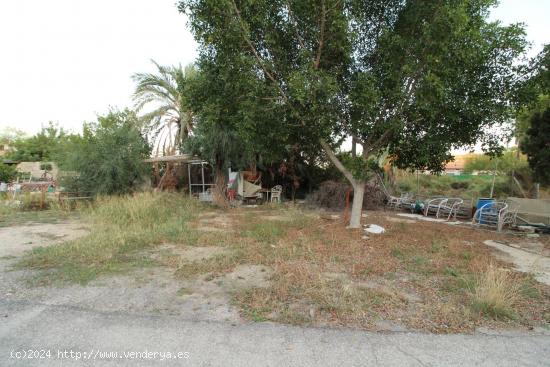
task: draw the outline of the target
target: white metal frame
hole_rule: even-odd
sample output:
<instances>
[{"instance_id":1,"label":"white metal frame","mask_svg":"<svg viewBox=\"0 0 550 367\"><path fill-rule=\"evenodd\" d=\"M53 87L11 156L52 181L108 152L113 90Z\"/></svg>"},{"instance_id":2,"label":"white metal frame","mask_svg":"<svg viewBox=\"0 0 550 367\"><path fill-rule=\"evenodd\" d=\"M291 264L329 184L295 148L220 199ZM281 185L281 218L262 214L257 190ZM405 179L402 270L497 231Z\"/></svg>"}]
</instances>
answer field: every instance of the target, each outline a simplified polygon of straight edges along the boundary
<instances>
[{"instance_id":1,"label":"white metal frame","mask_svg":"<svg viewBox=\"0 0 550 367\"><path fill-rule=\"evenodd\" d=\"M502 230L506 224L516 224L517 210L509 210L509 205L505 202L490 202L483 205L481 208L477 209L472 219L472 224L480 226L481 225L496 227L498 232L502 231Z\"/></svg>"}]
</instances>

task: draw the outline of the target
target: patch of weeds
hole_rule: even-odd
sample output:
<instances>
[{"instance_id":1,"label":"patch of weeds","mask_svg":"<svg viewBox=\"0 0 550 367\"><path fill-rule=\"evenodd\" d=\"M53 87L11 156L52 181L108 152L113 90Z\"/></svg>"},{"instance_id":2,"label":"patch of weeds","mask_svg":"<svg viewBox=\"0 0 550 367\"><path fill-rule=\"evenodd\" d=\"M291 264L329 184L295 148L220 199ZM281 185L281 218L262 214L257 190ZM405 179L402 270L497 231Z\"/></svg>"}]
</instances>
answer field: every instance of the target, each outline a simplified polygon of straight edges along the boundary
<instances>
[{"instance_id":1,"label":"patch of weeds","mask_svg":"<svg viewBox=\"0 0 550 367\"><path fill-rule=\"evenodd\" d=\"M444 274L450 276L454 277L458 277L459 276L459 272L453 268L451 267L445 267L444 270Z\"/></svg>"},{"instance_id":2,"label":"patch of weeds","mask_svg":"<svg viewBox=\"0 0 550 367\"><path fill-rule=\"evenodd\" d=\"M0 213L0 227L5 227L9 226L22 225L29 223L41 223L45 224L52 223L57 223L60 221L70 219L77 219L81 216L78 211L66 211L54 209L43 210L24 211L12 208L10 210Z\"/></svg>"},{"instance_id":3,"label":"patch of weeds","mask_svg":"<svg viewBox=\"0 0 550 367\"><path fill-rule=\"evenodd\" d=\"M310 223L311 219L297 211L292 210L287 213L288 220L273 220L257 221L257 217L253 217L248 220L249 224L245 225L244 229L240 234L244 237L250 237L263 244L274 244L290 230L304 228Z\"/></svg>"},{"instance_id":4,"label":"patch of weeds","mask_svg":"<svg viewBox=\"0 0 550 367\"><path fill-rule=\"evenodd\" d=\"M260 242L270 244L274 243L282 236L284 232L280 223L273 221L266 221L264 222L254 223L246 230L241 234L245 237L251 237Z\"/></svg>"},{"instance_id":5,"label":"patch of weeds","mask_svg":"<svg viewBox=\"0 0 550 367\"><path fill-rule=\"evenodd\" d=\"M392 248L390 253L391 253L392 256L402 261L406 258L405 257L401 249L397 247L393 247L395 248Z\"/></svg>"},{"instance_id":6,"label":"patch of weeds","mask_svg":"<svg viewBox=\"0 0 550 367\"><path fill-rule=\"evenodd\" d=\"M358 273L363 276L367 276L371 274L372 273L372 269L371 267L367 267L363 269Z\"/></svg>"},{"instance_id":7,"label":"patch of weeds","mask_svg":"<svg viewBox=\"0 0 550 367\"><path fill-rule=\"evenodd\" d=\"M180 288L177 292L176 294L179 296L185 296L193 294L193 292L186 288Z\"/></svg>"},{"instance_id":8,"label":"patch of weeds","mask_svg":"<svg viewBox=\"0 0 550 367\"><path fill-rule=\"evenodd\" d=\"M188 262L184 262L180 264L176 271L176 275L180 277L187 278L194 277L203 274L209 274L210 281L219 275L231 271L236 266L244 262L245 258L243 252L236 250L229 254L223 254L199 261Z\"/></svg>"},{"instance_id":9,"label":"patch of weeds","mask_svg":"<svg viewBox=\"0 0 550 367\"><path fill-rule=\"evenodd\" d=\"M416 255L411 258L406 267L407 271L424 275L432 274L435 270L431 268L429 261L427 258L419 255Z\"/></svg>"},{"instance_id":10,"label":"patch of weeds","mask_svg":"<svg viewBox=\"0 0 550 367\"><path fill-rule=\"evenodd\" d=\"M256 322L263 322L269 320L268 316L272 311L267 297L265 297L265 290L257 289L251 289L239 293L234 296L232 302L240 308L242 316L247 319Z\"/></svg>"},{"instance_id":11,"label":"patch of weeds","mask_svg":"<svg viewBox=\"0 0 550 367\"><path fill-rule=\"evenodd\" d=\"M17 256L10 255L7 255L0 257L0 260L6 260L15 259L16 257Z\"/></svg>"},{"instance_id":12,"label":"patch of weeds","mask_svg":"<svg viewBox=\"0 0 550 367\"><path fill-rule=\"evenodd\" d=\"M524 281L521 286L521 293L526 297L537 300L541 300L543 298L541 290L535 286L539 283L534 279L532 275L529 275Z\"/></svg>"},{"instance_id":13,"label":"patch of weeds","mask_svg":"<svg viewBox=\"0 0 550 367\"><path fill-rule=\"evenodd\" d=\"M443 280L440 289L441 291L454 294L456 293L463 294L467 292L471 292L475 286L475 277L471 274L461 274L455 269L451 267L446 267L443 272L446 276Z\"/></svg>"},{"instance_id":14,"label":"patch of weeds","mask_svg":"<svg viewBox=\"0 0 550 367\"><path fill-rule=\"evenodd\" d=\"M216 278L215 274L211 273L209 274L207 274L204 279L207 282L209 282L215 279Z\"/></svg>"},{"instance_id":15,"label":"patch of weeds","mask_svg":"<svg viewBox=\"0 0 550 367\"><path fill-rule=\"evenodd\" d=\"M191 236L187 224L197 213L197 206L195 202L179 195L166 193L158 194L142 193L137 195L99 198L93 207L89 208L85 215L91 226L90 234L75 240L52 246L35 248L24 256L16 265L17 268L29 268L42 271L46 282L58 281L85 284L102 274L123 272L138 267L151 266L155 261L138 254L146 249L168 241L182 243Z\"/></svg>"},{"instance_id":16,"label":"patch of weeds","mask_svg":"<svg viewBox=\"0 0 550 367\"><path fill-rule=\"evenodd\" d=\"M86 285L91 281L95 279L100 275L107 274L117 274L126 273L133 270L157 265L153 260L142 258L135 258L133 259L127 259L123 262L113 262L104 264L100 266L94 265L85 266L74 264L65 264L58 268L43 271L31 277L26 280L27 285L31 287L42 286L62 285L66 283L74 283L82 285Z\"/></svg>"},{"instance_id":17,"label":"patch of weeds","mask_svg":"<svg viewBox=\"0 0 550 367\"><path fill-rule=\"evenodd\" d=\"M469 262L472 258L472 253L469 251L465 251L461 254L461 258L466 261Z\"/></svg>"},{"instance_id":18,"label":"patch of weeds","mask_svg":"<svg viewBox=\"0 0 550 367\"><path fill-rule=\"evenodd\" d=\"M431 241L430 253L434 253L432 254L438 253L443 249L446 247L446 241L445 241L441 239L435 239Z\"/></svg>"}]
</instances>

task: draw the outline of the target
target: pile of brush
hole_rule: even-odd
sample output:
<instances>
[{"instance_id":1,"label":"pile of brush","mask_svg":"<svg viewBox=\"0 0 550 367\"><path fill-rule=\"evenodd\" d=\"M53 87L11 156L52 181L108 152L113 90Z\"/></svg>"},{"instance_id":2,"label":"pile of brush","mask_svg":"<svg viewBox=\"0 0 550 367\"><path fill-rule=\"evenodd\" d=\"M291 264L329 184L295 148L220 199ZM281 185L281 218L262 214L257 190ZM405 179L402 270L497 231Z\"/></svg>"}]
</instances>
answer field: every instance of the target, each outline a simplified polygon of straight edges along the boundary
<instances>
[{"instance_id":1,"label":"pile of brush","mask_svg":"<svg viewBox=\"0 0 550 367\"><path fill-rule=\"evenodd\" d=\"M346 208L346 198L349 194L350 206L353 199L353 191L352 187L349 183L337 181L326 181L321 183L318 190L314 191L307 199L308 204L319 207L336 210L340 210ZM376 180L370 180L365 187L365 193L363 201L363 209L375 209L384 205L386 197L383 190L379 185Z\"/></svg>"}]
</instances>

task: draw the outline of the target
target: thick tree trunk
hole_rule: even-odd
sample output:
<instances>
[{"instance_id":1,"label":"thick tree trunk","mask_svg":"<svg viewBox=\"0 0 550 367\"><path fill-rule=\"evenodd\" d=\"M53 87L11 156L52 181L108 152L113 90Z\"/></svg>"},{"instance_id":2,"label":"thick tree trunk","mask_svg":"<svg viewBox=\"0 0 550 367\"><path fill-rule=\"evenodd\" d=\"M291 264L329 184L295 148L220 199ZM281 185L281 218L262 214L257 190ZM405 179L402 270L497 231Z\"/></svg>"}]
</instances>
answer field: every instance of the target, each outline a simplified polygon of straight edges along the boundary
<instances>
[{"instance_id":1,"label":"thick tree trunk","mask_svg":"<svg viewBox=\"0 0 550 367\"><path fill-rule=\"evenodd\" d=\"M221 208L228 208L228 201L225 194L226 180L225 174L223 170L220 165L216 165L215 170L215 186L213 190L213 203Z\"/></svg>"},{"instance_id":2,"label":"thick tree trunk","mask_svg":"<svg viewBox=\"0 0 550 367\"><path fill-rule=\"evenodd\" d=\"M356 181L353 187L354 193L351 212L349 227L352 228L361 228L361 220L363 201L365 189L365 182L361 181Z\"/></svg>"},{"instance_id":3,"label":"thick tree trunk","mask_svg":"<svg viewBox=\"0 0 550 367\"><path fill-rule=\"evenodd\" d=\"M346 178L350 183L354 190L354 196L352 205L352 209L350 219L349 228L361 228L361 217L364 193L365 186L365 182L358 180L354 178L352 173L345 167L332 150L330 146L322 139L320 139L320 143L323 149L331 161L336 167Z\"/></svg>"}]
</instances>

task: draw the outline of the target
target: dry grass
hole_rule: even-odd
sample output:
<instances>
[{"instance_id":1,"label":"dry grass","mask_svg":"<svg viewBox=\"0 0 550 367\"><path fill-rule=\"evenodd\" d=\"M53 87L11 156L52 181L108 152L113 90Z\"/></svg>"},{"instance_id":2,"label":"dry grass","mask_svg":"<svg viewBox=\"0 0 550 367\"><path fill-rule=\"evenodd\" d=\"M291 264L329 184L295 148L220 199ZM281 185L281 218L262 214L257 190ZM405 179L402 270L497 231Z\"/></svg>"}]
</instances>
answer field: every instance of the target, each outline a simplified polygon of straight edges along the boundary
<instances>
[{"instance_id":1,"label":"dry grass","mask_svg":"<svg viewBox=\"0 0 550 367\"><path fill-rule=\"evenodd\" d=\"M268 289L251 289L235 294L234 300L247 318L258 321L269 320L293 324L338 325L374 329L378 320L383 319L402 323L411 328L439 332L470 331L481 325L499 327L530 326L545 323L541 316L550 306L548 288L535 282L528 276L509 271L511 281L522 290L511 306L513 319L500 317L479 311L475 306L472 290L476 287L491 262L491 250L481 243L488 238L503 239L502 235L426 222L412 224L389 221L383 212L371 214L366 222L385 226L386 233L363 241L361 231L346 230L343 222L322 220L313 213L296 210L282 211L239 209L222 214L231 218L233 232L221 240L209 234L199 236L200 245L221 245L230 247L239 255L211 259L201 264L180 265L178 273L185 277L208 273L219 274L232 271L237 265L245 263L270 266L275 271ZM496 262L494 266L507 266ZM279 220L273 220L275 213Z\"/></svg>"},{"instance_id":2,"label":"dry grass","mask_svg":"<svg viewBox=\"0 0 550 367\"><path fill-rule=\"evenodd\" d=\"M520 298L522 288L521 284L511 272L504 269L499 268L491 263L486 269L478 274L472 292L472 306L474 310L488 316L496 318L511 319L515 319L516 315L514 309Z\"/></svg>"},{"instance_id":3,"label":"dry grass","mask_svg":"<svg viewBox=\"0 0 550 367\"><path fill-rule=\"evenodd\" d=\"M442 333L472 331L478 326L503 327L550 325L550 290L527 275L508 270L496 271L509 265L493 260L491 249L481 243L486 239L506 240L505 235L429 222L406 223L397 222L383 212L370 212L366 222L385 226L386 232L364 241L362 230L346 230L343 222L323 219L315 212L280 206L251 209L239 208L226 211L207 210L180 197L167 195L104 199L87 217L94 227L91 236L59 246L35 250L20 262L20 266L27 266L83 283L103 273L149 264L143 250L154 251L154 246L165 242L183 246L220 246L228 249L228 255L216 256L202 261L186 262L174 253L160 253L158 262L173 269L177 277L188 278L202 276L211 279L232 271L240 264L271 266L273 273L269 287L235 291L233 300L246 318L257 321L269 320L292 324L342 326L376 329L379 320L389 320L409 328Z\"/></svg>"},{"instance_id":4,"label":"dry grass","mask_svg":"<svg viewBox=\"0 0 550 367\"><path fill-rule=\"evenodd\" d=\"M183 243L194 240L193 232L187 227L187 223L191 220L198 210L198 204L194 201L177 194L159 194L144 193L131 196L111 197L99 198L89 210L82 215L91 226L91 234L59 245L34 248L19 261L16 266L41 270L41 272L32 282L40 285L58 281L84 284L94 279L101 274L124 271L132 268L152 265L155 262L141 252L164 242L178 242Z\"/></svg>"}]
</instances>

